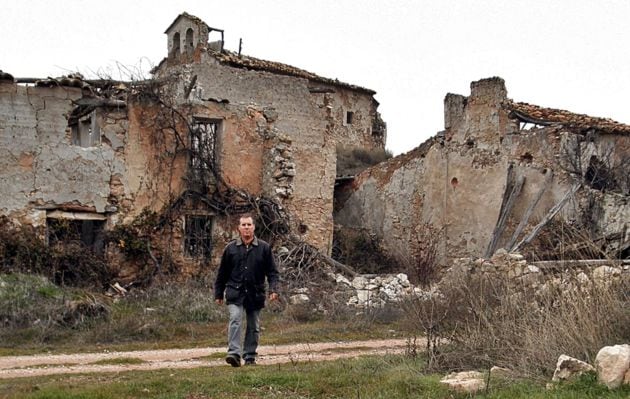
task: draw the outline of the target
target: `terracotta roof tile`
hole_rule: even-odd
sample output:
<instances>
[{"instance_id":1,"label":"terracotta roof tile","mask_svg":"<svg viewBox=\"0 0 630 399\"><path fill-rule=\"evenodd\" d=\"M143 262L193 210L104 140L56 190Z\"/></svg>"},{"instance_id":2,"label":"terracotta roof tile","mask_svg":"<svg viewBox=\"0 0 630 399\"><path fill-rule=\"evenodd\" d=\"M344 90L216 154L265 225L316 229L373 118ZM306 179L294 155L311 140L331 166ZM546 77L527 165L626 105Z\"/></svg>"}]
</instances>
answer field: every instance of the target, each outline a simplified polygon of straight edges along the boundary
<instances>
[{"instance_id":1,"label":"terracotta roof tile","mask_svg":"<svg viewBox=\"0 0 630 399\"><path fill-rule=\"evenodd\" d=\"M581 130L595 129L609 133L613 133L630 134L630 125L617 122L609 118L593 117L587 115L574 113L564 110L550 108L546 108L522 102L515 102L511 101L507 104L507 108L512 112L512 116L527 122L535 123L545 125L560 125L568 128Z\"/></svg>"},{"instance_id":2,"label":"terracotta roof tile","mask_svg":"<svg viewBox=\"0 0 630 399\"><path fill-rule=\"evenodd\" d=\"M373 95L377 92L370 89L342 82L336 79L331 79L320 76L302 69L278 62L264 60L249 56L242 55L240 56L233 52L225 50L220 53L209 48L208 53L221 62L233 66L237 67L270 72L277 74L292 76L308 79L312 81L328 84L335 86L343 87L354 90L366 92Z\"/></svg>"}]
</instances>

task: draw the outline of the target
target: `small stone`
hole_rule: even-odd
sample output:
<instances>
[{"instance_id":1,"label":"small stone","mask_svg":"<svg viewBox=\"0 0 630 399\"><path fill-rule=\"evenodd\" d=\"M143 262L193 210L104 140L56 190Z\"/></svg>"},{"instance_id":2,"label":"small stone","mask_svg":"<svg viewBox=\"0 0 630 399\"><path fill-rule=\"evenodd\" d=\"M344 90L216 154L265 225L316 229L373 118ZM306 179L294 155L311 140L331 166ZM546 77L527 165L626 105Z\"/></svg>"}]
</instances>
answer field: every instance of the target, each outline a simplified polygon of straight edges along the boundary
<instances>
[{"instance_id":1,"label":"small stone","mask_svg":"<svg viewBox=\"0 0 630 399\"><path fill-rule=\"evenodd\" d=\"M265 107L263 110L263 115L267 121L268 122L272 122L276 121L278 117L278 113L275 108L269 107Z\"/></svg>"},{"instance_id":2,"label":"small stone","mask_svg":"<svg viewBox=\"0 0 630 399\"><path fill-rule=\"evenodd\" d=\"M367 285L368 281L365 277L361 276L356 276L352 281L352 285L356 290L363 289Z\"/></svg>"},{"instance_id":3,"label":"small stone","mask_svg":"<svg viewBox=\"0 0 630 399\"><path fill-rule=\"evenodd\" d=\"M485 380L482 372L471 371L466 372L452 373L443 378L440 382L446 385L451 389L460 392L472 394L484 389L485 389Z\"/></svg>"},{"instance_id":4,"label":"small stone","mask_svg":"<svg viewBox=\"0 0 630 399\"><path fill-rule=\"evenodd\" d=\"M536 266L531 265L527 265L526 270L526 272L531 273L540 273L540 268L539 268Z\"/></svg>"},{"instance_id":5,"label":"small stone","mask_svg":"<svg viewBox=\"0 0 630 399\"><path fill-rule=\"evenodd\" d=\"M567 380L578 376L586 372L595 371L594 367L587 363L571 357L566 355L561 355L558 360L556 366L552 379L552 381L557 382L561 380Z\"/></svg>"},{"instance_id":6,"label":"small stone","mask_svg":"<svg viewBox=\"0 0 630 399\"><path fill-rule=\"evenodd\" d=\"M339 274L335 276L335 281L339 284L348 285L346 286L351 286L352 284L346 277L340 274Z\"/></svg>"},{"instance_id":7,"label":"small stone","mask_svg":"<svg viewBox=\"0 0 630 399\"><path fill-rule=\"evenodd\" d=\"M293 295L288 299L290 299L290 303L296 305L305 304L310 302L310 298L305 294L295 294L297 295Z\"/></svg>"}]
</instances>

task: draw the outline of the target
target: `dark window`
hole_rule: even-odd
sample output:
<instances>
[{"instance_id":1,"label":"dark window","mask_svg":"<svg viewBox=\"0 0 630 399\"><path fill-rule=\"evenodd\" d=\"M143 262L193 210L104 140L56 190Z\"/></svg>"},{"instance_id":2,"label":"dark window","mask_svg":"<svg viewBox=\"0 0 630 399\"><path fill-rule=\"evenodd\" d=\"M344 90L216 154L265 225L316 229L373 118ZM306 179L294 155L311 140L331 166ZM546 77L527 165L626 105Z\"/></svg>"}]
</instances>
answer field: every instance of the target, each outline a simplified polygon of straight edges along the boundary
<instances>
[{"instance_id":1,"label":"dark window","mask_svg":"<svg viewBox=\"0 0 630 399\"><path fill-rule=\"evenodd\" d=\"M172 49L172 53L176 54L180 53L180 36L179 32L176 32L173 36Z\"/></svg>"},{"instance_id":2,"label":"dark window","mask_svg":"<svg viewBox=\"0 0 630 399\"><path fill-rule=\"evenodd\" d=\"M347 111L346 114L346 121L345 121L347 125L349 125L353 123L354 116L354 112L350 111Z\"/></svg>"},{"instance_id":3,"label":"dark window","mask_svg":"<svg viewBox=\"0 0 630 399\"><path fill-rule=\"evenodd\" d=\"M187 53L191 54L194 48L193 43L193 34L194 36L193 30L194 29L190 28L186 31L186 49Z\"/></svg>"},{"instance_id":4,"label":"dark window","mask_svg":"<svg viewBox=\"0 0 630 399\"><path fill-rule=\"evenodd\" d=\"M90 147L97 146L100 142L100 133L96 122L95 111L76 119L70 125L72 133L72 144L83 147Z\"/></svg>"},{"instance_id":5,"label":"dark window","mask_svg":"<svg viewBox=\"0 0 630 399\"><path fill-rule=\"evenodd\" d=\"M190 164L192 171L214 170L216 163L216 140L219 129L220 121L208 119L194 118L191 129L191 149Z\"/></svg>"},{"instance_id":6,"label":"dark window","mask_svg":"<svg viewBox=\"0 0 630 399\"><path fill-rule=\"evenodd\" d=\"M614 190L617 186L617 184L607 165L594 155L590 157L589 165L584 176L587 183L594 189L602 191L605 190Z\"/></svg>"},{"instance_id":7,"label":"dark window","mask_svg":"<svg viewBox=\"0 0 630 399\"><path fill-rule=\"evenodd\" d=\"M97 253L102 253L104 246L104 239L103 235L105 220L80 220L60 218L47 218L47 233L49 245L53 246L58 244L65 245L80 245Z\"/></svg>"},{"instance_id":8,"label":"dark window","mask_svg":"<svg viewBox=\"0 0 630 399\"><path fill-rule=\"evenodd\" d=\"M212 218L209 216L193 216L189 215L185 217L184 226L185 233L184 242L184 251L187 256L195 257L210 258L212 247Z\"/></svg>"}]
</instances>

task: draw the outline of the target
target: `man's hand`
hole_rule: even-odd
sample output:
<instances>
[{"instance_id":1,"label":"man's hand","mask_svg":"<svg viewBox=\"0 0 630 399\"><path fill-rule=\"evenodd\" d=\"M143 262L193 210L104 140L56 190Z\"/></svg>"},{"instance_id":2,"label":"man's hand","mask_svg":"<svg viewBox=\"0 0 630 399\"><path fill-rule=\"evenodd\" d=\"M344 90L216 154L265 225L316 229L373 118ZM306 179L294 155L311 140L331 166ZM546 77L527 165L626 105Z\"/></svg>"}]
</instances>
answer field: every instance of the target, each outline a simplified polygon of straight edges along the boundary
<instances>
[{"instance_id":1,"label":"man's hand","mask_svg":"<svg viewBox=\"0 0 630 399\"><path fill-rule=\"evenodd\" d=\"M279 299L279 295L277 293L273 292L271 294L270 292L269 299L271 301L275 301Z\"/></svg>"},{"instance_id":2,"label":"man's hand","mask_svg":"<svg viewBox=\"0 0 630 399\"><path fill-rule=\"evenodd\" d=\"M215 303L218 305L223 305L223 299L215 299Z\"/></svg>"}]
</instances>

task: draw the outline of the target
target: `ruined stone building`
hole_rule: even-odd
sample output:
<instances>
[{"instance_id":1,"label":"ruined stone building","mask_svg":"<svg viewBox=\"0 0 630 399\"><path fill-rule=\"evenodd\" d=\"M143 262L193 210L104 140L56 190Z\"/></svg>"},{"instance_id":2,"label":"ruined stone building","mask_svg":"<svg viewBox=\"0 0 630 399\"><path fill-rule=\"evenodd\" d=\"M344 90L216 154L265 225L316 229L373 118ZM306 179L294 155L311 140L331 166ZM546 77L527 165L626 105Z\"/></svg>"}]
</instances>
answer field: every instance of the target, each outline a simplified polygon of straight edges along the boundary
<instances>
[{"instance_id":1,"label":"ruined stone building","mask_svg":"<svg viewBox=\"0 0 630 399\"><path fill-rule=\"evenodd\" d=\"M0 71L0 214L15 223L36 226L44 237L62 221L76 229L84 243L100 251L104 245L102 232L130 224L149 211L157 213L160 221L152 225L152 258L168 258L184 272L194 273L207 266L207 258L216 257L233 234L228 216L250 205L272 205L291 216L289 227L303 239L325 252L330 252L333 227L333 200L337 145L384 149L386 131L377 109L374 91L320 76L288 65L263 60L225 50L222 30L212 28L198 18L183 12L166 30L168 55L153 71L153 80L132 82L115 82L104 79L87 81L78 75L55 79L21 79ZM255 202L264 197L273 202ZM121 266L120 275L129 272Z\"/></svg>"},{"instance_id":2,"label":"ruined stone building","mask_svg":"<svg viewBox=\"0 0 630 399\"><path fill-rule=\"evenodd\" d=\"M34 227L47 242L60 242L70 232L95 251L105 253L121 279L133 280L135 272L149 264L166 265L186 275L204 272L233 235L231 215L253 209L261 211L263 230L290 232L327 254L331 252L334 225L361 226L381 238L388 252L402 258L422 258L430 241L439 241L439 260L463 256L488 256L499 248L520 249L553 218L587 228L590 238L604 243L608 255L628 257L630 206L629 201L630 127L610 120L510 101L503 80L497 77L472 83L469 97L450 94L445 97L445 130L409 152L375 166L354 177L336 178L338 148L385 149L386 131L372 90L330 79L288 65L262 60L224 49L223 31L209 26L198 18L183 12L166 30L167 56L152 70L152 80L118 82L106 79L85 80L81 75L42 79L18 78L0 71L0 220ZM139 252L145 255L139 259L127 256Z\"/></svg>"},{"instance_id":3,"label":"ruined stone building","mask_svg":"<svg viewBox=\"0 0 630 399\"><path fill-rule=\"evenodd\" d=\"M336 207L335 220L345 226L364 226L383 240L386 248L394 254L421 258L432 235L441 237L438 250L440 259L489 256L498 248L521 249L546 222L559 210L557 218L571 225L584 227L590 239L601 244L607 256L628 257L630 230L630 126L604 119L512 101L508 98L504 81L498 77L472 82L470 96L448 94L445 99L445 129L415 149L364 171L351 183L339 188L340 204ZM567 242L563 250L570 251L572 242Z\"/></svg>"}]
</instances>

